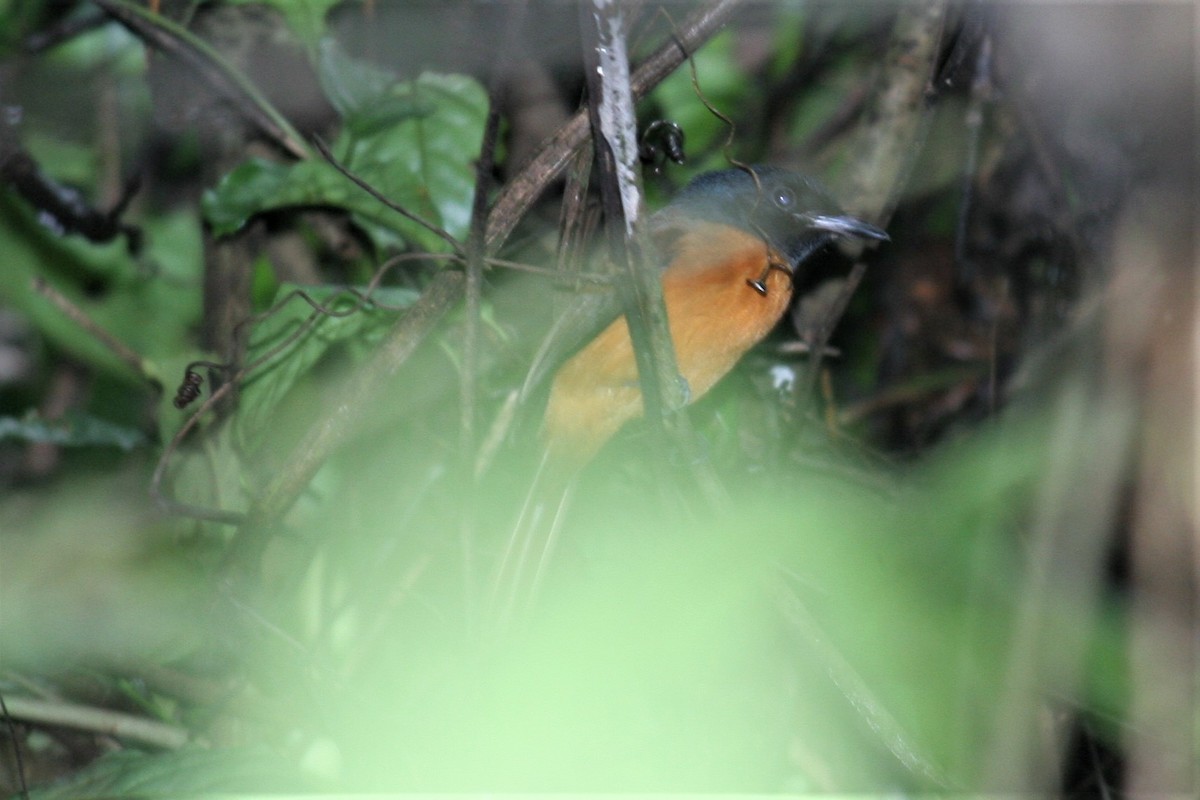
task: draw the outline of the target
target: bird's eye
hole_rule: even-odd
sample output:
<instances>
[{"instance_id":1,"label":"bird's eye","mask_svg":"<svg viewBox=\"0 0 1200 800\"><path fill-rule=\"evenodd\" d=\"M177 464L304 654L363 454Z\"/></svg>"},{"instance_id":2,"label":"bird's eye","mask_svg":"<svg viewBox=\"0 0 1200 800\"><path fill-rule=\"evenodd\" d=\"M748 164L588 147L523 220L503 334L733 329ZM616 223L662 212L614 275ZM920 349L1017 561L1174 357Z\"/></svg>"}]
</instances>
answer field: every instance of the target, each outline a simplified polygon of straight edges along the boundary
<instances>
[{"instance_id":1,"label":"bird's eye","mask_svg":"<svg viewBox=\"0 0 1200 800\"><path fill-rule=\"evenodd\" d=\"M773 198L775 205L780 208L786 210L790 210L795 204L795 197L791 190L784 188L779 188L774 191Z\"/></svg>"}]
</instances>

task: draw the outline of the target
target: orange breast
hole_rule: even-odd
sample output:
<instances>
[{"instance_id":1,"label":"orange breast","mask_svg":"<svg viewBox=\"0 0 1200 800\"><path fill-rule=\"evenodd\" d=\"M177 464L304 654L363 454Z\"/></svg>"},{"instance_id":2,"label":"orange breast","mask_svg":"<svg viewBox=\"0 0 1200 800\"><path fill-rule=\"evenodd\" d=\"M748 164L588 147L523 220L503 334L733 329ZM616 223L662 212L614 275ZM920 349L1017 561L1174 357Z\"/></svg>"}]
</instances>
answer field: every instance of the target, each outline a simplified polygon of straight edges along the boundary
<instances>
[{"instance_id":1,"label":"orange breast","mask_svg":"<svg viewBox=\"0 0 1200 800\"><path fill-rule=\"evenodd\" d=\"M746 282L762 278L769 256L767 245L759 238L728 225L704 224L678 238L674 256L663 276L664 298L680 371L688 384L691 402L704 395L755 344L771 330L785 311L792 293L790 276L777 269L766 274L767 295L760 294ZM642 413L642 403L632 345L625 319L621 316L566 363L556 375L545 416L545 436L551 451L584 463L628 420Z\"/></svg>"}]
</instances>

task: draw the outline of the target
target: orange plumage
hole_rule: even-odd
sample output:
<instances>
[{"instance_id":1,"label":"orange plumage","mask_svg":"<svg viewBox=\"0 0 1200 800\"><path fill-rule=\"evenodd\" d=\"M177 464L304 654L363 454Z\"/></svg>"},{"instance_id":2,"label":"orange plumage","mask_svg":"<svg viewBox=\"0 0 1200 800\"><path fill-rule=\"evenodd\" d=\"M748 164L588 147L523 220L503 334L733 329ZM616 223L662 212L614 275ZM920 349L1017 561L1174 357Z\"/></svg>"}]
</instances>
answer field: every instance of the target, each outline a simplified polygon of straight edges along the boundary
<instances>
[{"instance_id":1,"label":"orange plumage","mask_svg":"<svg viewBox=\"0 0 1200 800\"><path fill-rule=\"evenodd\" d=\"M765 296L747 282L761 278L768 259L785 264L785 259L758 237L729 225L704 223L682 234L676 242L676 251L663 277L664 300L680 373L686 381L692 402L707 393L736 363L747 350L766 336L785 312L792 294L791 277L781 269L767 272ZM545 415L545 436L551 450L575 460L586 461L625 423L643 412L632 342L625 318L619 317L563 366L554 381Z\"/></svg>"},{"instance_id":2,"label":"orange plumage","mask_svg":"<svg viewBox=\"0 0 1200 800\"><path fill-rule=\"evenodd\" d=\"M814 180L770 166L709 172L695 179L649 222L665 264L662 280L668 323L681 375L687 381L689 402L702 396L778 323L791 300L793 272L812 254L838 236L886 240L885 232L855 218L837 214L837 204ZM494 573L491 598L497 624L504 625L519 608L529 605L550 559L569 500L572 476L629 420L643 412L634 350L626 321L619 316L560 367L551 388L543 429L547 448ZM574 342L572 323L581 317L564 315L561 341ZM544 359L536 358L530 376L539 375Z\"/></svg>"},{"instance_id":3,"label":"orange plumage","mask_svg":"<svg viewBox=\"0 0 1200 800\"><path fill-rule=\"evenodd\" d=\"M789 171L765 166L708 173L697 178L652 220L651 228L665 242L664 299L680 372L688 384L689 402L701 397L730 370L748 349L763 339L781 318L792 296L792 272L813 253L838 236L886 240L884 231L851 217L838 215L837 204L817 182ZM552 459L583 464L629 420L643 412L633 345L623 316L603 330L560 368L554 381L545 415L544 435Z\"/></svg>"}]
</instances>

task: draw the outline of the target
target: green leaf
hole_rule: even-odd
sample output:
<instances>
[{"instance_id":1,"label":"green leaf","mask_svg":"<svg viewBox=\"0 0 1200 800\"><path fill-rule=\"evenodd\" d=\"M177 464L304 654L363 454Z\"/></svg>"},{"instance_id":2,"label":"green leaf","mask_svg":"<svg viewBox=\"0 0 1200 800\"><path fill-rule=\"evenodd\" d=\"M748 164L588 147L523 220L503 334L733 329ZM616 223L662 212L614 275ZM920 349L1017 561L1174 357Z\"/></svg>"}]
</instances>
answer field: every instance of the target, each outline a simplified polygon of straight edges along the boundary
<instances>
[{"instance_id":1,"label":"green leaf","mask_svg":"<svg viewBox=\"0 0 1200 800\"><path fill-rule=\"evenodd\" d=\"M34 129L24 137L24 145L32 157L41 165L52 165L52 179L62 185L73 187L92 187L97 171L98 156L94 144L66 140Z\"/></svg>"},{"instance_id":2,"label":"green leaf","mask_svg":"<svg viewBox=\"0 0 1200 800\"><path fill-rule=\"evenodd\" d=\"M112 423L100 418L79 412L70 412L60 420L46 420L33 413L22 418L0 417L0 440L13 439L26 442L47 443L70 447L101 446L115 446L127 452L146 443L146 439L141 431Z\"/></svg>"},{"instance_id":3,"label":"green leaf","mask_svg":"<svg viewBox=\"0 0 1200 800\"><path fill-rule=\"evenodd\" d=\"M487 109L487 95L476 81L468 76L425 73L414 82L396 85L391 92L394 98L408 97L414 101L433 104L437 111L427 116L410 119L376 135L360 137L348 142L347 166L394 201L411 210L431 209L434 215L431 220L460 240L468 231L475 180L474 162L478 155ZM405 222L398 227L405 237L427 250L443 251L447 246L440 238L413 223Z\"/></svg>"},{"instance_id":4,"label":"green leaf","mask_svg":"<svg viewBox=\"0 0 1200 800\"><path fill-rule=\"evenodd\" d=\"M426 117L434 113L436 107L430 102L412 94L409 83L399 82L394 74L370 63L348 57L334 39L325 39L320 44L317 55L317 74L328 99L346 123L347 129L356 136L370 135L384 128L411 118Z\"/></svg>"},{"instance_id":5,"label":"green leaf","mask_svg":"<svg viewBox=\"0 0 1200 800\"><path fill-rule=\"evenodd\" d=\"M244 387L235 426L235 436L252 452L262 440L283 399L293 388L333 346L355 339L366 344L381 335L396 316L395 309L409 306L420 296L417 291L399 288L379 288L372 295L372 300L389 308L369 304L353 311L359 302L352 294L339 287L303 287L303 291L316 302L340 312L352 312L342 316L317 315L311 325L290 344L284 345L288 338L295 335L317 312L299 296L295 296L298 286L287 284L280 287L277 303L292 295L287 304L253 328L246 363L251 363L281 346L285 349L273 357L260 369L251 374Z\"/></svg>"},{"instance_id":6,"label":"green leaf","mask_svg":"<svg viewBox=\"0 0 1200 800\"><path fill-rule=\"evenodd\" d=\"M0 302L23 312L40 334L90 365L127 378L132 374L127 365L47 299L33 289L33 280L40 277L84 311L94 322L146 358L157 360L184 350L201 313L200 274L202 263L200 230L194 215L184 212L137 221L146 234L147 248L140 259L131 258L121 240L99 246L78 236L59 236L40 224L26 203L0 196L0 234L4 255L4 279L0 281ZM83 289L86 280L97 279L109 288L100 297L89 296Z\"/></svg>"},{"instance_id":7,"label":"green leaf","mask_svg":"<svg viewBox=\"0 0 1200 800\"><path fill-rule=\"evenodd\" d=\"M424 73L415 80L390 84L382 95L372 93L383 83L367 76L358 87L347 70L325 80L346 115L344 129L331 149L348 169L394 202L460 240L467 233L474 186L474 160L478 154L487 107L486 94L476 81L467 76ZM347 209L380 249L406 246L433 252L445 252L449 246L437 234L389 209L345 178L327 162L314 160L285 165L254 159L239 165L203 198L204 215L218 236L239 230L254 215L269 210L302 206L333 206Z\"/></svg>"},{"instance_id":8,"label":"green leaf","mask_svg":"<svg viewBox=\"0 0 1200 800\"><path fill-rule=\"evenodd\" d=\"M311 197L302 192L302 169L311 169L316 162L302 162L293 168L253 157L238 166L224 176L216 188L205 193L202 199L202 210L215 235L221 236L235 232L245 225L253 215L269 208L300 204L305 201L316 204L319 191L314 191Z\"/></svg>"}]
</instances>

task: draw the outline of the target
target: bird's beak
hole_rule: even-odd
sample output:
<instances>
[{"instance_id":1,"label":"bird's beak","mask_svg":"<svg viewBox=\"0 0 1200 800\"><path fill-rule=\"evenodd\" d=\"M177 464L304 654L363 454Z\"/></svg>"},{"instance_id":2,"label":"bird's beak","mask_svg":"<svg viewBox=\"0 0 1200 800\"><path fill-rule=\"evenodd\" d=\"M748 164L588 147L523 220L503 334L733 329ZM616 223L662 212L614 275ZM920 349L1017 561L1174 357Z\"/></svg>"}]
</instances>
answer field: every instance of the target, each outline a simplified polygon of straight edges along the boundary
<instances>
[{"instance_id":1,"label":"bird's beak","mask_svg":"<svg viewBox=\"0 0 1200 800\"><path fill-rule=\"evenodd\" d=\"M885 231L878 227L847 215L836 216L816 215L809 214L804 217L806 223L814 228L825 231L837 236L882 241L889 241L890 237Z\"/></svg>"}]
</instances>

